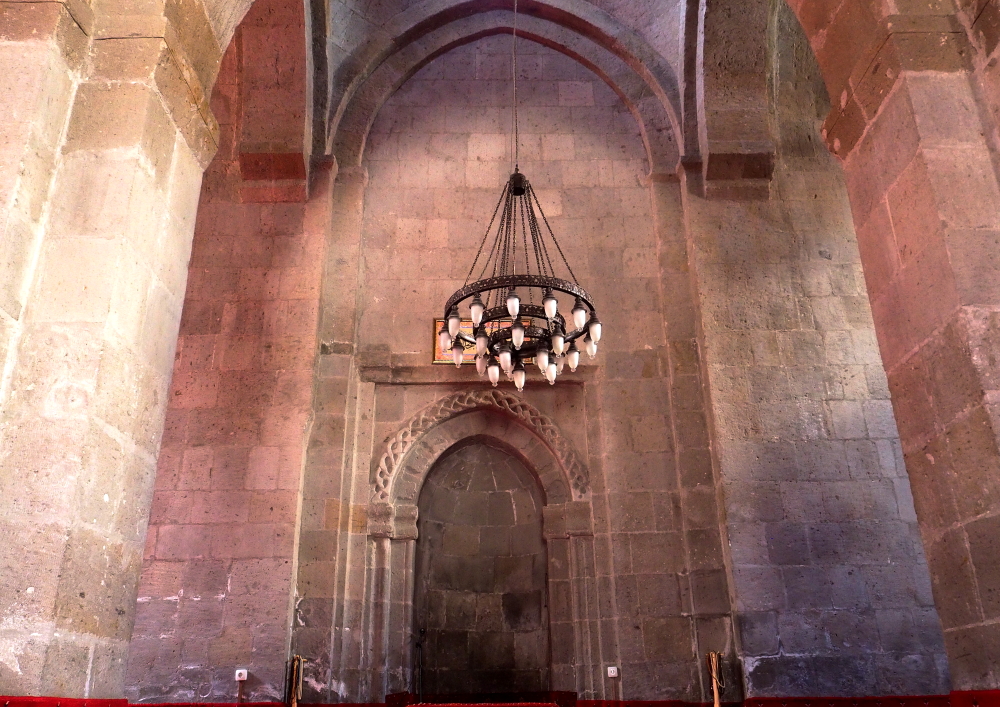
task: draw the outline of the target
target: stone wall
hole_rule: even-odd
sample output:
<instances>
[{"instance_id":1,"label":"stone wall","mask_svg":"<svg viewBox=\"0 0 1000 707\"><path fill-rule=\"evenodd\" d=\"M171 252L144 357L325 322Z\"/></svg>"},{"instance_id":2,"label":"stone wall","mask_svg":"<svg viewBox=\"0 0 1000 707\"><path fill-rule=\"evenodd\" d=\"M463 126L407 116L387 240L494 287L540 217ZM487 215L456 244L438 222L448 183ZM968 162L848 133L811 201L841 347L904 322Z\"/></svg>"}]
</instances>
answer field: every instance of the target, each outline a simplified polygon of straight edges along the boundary
<instances>
[{"instance_id":1,"label":"stone wall","mask_svg":"<svg viewBox=\"0 0 1000 707\"><path fill-rule=\"evenodd\" d=\"M721 461L742 651L749 695L819 695L934 694L949 690L947 664L914 508L877 343L842 173L819 139L817 124L826 111L825 94L811 53L793 15L784 7L774 19L774 118L778 141L777 167L769 201L707 200L687 194L688 226L695 250L718 453Z\"/></svg>"},{"instance_id":2,"label":"stone wall","mask_svg":"<svg viewBox=\"0 0 1000 707\"><path fill-rule=\"evenodd\" d=\"M0 3L0 68L5 76L0 95L0 197L3 207L0 271L0 519L0 693L102 698L121 698L144 535L162 429L202 169L216 149L215 123L201 96L218 60L217 46L208 41L194 54L184 42L170 48L166 37L187 36L208 26L200 5L177 6L135 9L128 22L114 26L114 9L46 3Z\"/></svg>"},{"instance_id":3,"label":"stone wall","mask_svg":"<svg viewBox=\"0 0 1000 707\"><path fill-rule=\"evenodd\" d=\"M704 699L700 653L732 648L727 584L694 331L696 323L684 243L678 184L647 181L648 163L638 126L613 91L586 68L548 48L521 41L521 170L530 178L582 284L595 294L607 332L597 359L577 373L551 388L532 375L522 397L553 419L587 462L590 471L593 538L562 541L567 560L590 579L575 588L587 597L553 634L553 688L578 691L583 697L622 694L631 699ZM509 171L509 37L495 37L452 49L410 78L380 111L369 135L364 168L342 165L334 195L337 217L331 237L320 329L326 352L318 371L319 399L306 473L295 651L314 658L306 668L310 701L380 700L382 692L409 688L409 669L384 678L363 663L377 634L345 630L379 618L367 613L373 593L393 576L395 558L376 566L382 544L367 539L364 522L379 445L420 409L476 380L472 371L430 366L433 322L448 295L462 283ZM622 685L604 678L604 664L622 665Z\"/></svg>"},{"instance_id":4,"label":"stone wall","mask_svg":"<svg viewBox=\"0 0 1000 707\"><path fill-rule=\"evenodd\" d=\"M995 314L1000 298L993 261L1000 208L1000 184L996 168L997 96L995 62L997 5L991 0L927 6L880 2L869 5L789 0L810 38L833 104L822 131L827 145L842 161L873 315L933 585L935 604L942 624L954 689L996 689L1000 684L996 666L1000 649L993 636L998 611L988 599L1000 585L992 541L1000 507L996 475L1000 438L995 420Z\"/></svg>"},{"instance_id":5,"label":"stone wall","mask_svg":"<svg viewBox=\"0 0 1000 707\"><path fill-rule=\"evenodd\" d=\"M253 700L281 699L290 628L294 564L305 434L309 426L322 258L329 218L329 170L314 172L311 200L279 201L302 195L302 180L267 180L240 168L244 149L263 151L259 142L247 142L264 120L256 103L248 108L243 99L248 91L284 97L286 109L293 111L299 76L284 77L260 67L262 37L279 25L270 3L263 2L247 18L248 38L241 27L225 57L213 96L213 109L220 120L222 146L205 174L170 390L166 428L158 463L135 626L129 658L128 697L134 701L232 700L237 696L234 668L250 669L242 697ZM297 137L277 134L269 149L302 147L301 133Z\"/></svg>"},{"instance_id":6,"label":"stone wall","mask_svg":"<svg viewBox=\"0 0 1000 707\"><path fill-rule=\"evenodd\" d=\"M491 694L536 692L549 689L549 647L546 550L542 540L542 500L535 478L516 459L499 450L479 443L446 454L435 464L420 493L415 569L414 627L423 645L423 690L425 694Z\"/></svg>"}]
</instances>

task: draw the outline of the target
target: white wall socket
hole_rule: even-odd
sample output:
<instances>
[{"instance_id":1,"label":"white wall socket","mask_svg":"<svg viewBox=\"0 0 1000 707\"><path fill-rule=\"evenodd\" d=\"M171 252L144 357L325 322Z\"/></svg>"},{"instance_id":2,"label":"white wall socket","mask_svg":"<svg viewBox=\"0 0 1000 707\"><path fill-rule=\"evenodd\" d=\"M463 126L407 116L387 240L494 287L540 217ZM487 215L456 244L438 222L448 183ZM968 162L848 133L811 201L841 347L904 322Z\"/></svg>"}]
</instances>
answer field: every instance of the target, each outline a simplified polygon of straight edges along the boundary
<instances>
[{"instance_id":1,"label":"white wall socket","mask_svg":"<svg viewBox=\"0 0 1000 707\"><path fill-rule=\"evenodd\" d=\"M607 678L619 678L619 670L617 666L607 666Z\"/></svg>"},{"instance_id":2,"label":"white wall socket","mask_svg":"<svg viewBox=\"0 0 1000 707\"><path fill-rule=\"evenodd\" d=\"M247 680L248 676L248 669L236 669L235 674L235 680L241 682Z\"/></svg>"}]
</instances>

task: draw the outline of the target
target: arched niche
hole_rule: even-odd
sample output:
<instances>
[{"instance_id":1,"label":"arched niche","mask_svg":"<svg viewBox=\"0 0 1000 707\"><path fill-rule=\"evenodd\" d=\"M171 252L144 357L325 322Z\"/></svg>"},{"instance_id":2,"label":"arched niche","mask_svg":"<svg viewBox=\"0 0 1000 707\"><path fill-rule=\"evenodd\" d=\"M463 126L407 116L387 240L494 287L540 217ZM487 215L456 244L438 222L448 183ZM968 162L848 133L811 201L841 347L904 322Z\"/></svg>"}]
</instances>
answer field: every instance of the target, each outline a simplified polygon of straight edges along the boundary
<instances>
[{"instance_id":1,"label":"arched niche","mask_svg":"<svg viewBox=\"0 0 1000 707\"><path fill-rule=\"evenodd\" d=\"M414 627L422 649L418 678L424 695L504 695L534 693L550 690L548 559L542 529L544 495L535 475L500 439L484 436L464 439L438 458L427 476L417 503L419 511L415 560Z\"/></svg>"},{"instance_id":2,"label":"arched niche","mask_svg":"<svg viewBox=\"0 0 1000 707\"><path fill-rule=\"evenodd\" d=\"M553 647L551 667L552 689L587 692L600 665L600 656L592 655L592 642L601 628L592 602L575 602L574 598L594 593L593 514L590 501L589 476L573 448L549 418L516 396L489 389L450 395L418 413L385 442L383 454L373 463L368 521L368 549L364 641L368 648L361 668L370 676L370 694L375 697L413 689L413 606L419 493L430 471L442 456L463 445L486 442L515 458L536 478L544 500L542 522L548 562L549 628Z\"/></svg>"}]
</instances>

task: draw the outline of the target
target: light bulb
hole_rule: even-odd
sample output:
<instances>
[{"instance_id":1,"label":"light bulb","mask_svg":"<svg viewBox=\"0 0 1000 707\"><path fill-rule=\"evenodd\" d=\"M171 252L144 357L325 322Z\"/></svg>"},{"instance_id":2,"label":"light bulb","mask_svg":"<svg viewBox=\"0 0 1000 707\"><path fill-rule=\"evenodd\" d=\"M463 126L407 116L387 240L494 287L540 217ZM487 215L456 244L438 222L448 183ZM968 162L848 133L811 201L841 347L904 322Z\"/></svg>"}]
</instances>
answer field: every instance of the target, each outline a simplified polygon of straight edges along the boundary
<instances>
[{"instance_id":1,"label":"light bulb","mask_svg":"<svg viewBox=\"0 0 1000 707\"><path fill-rule=\"evenodd\" d=\"M500 376L500 367L495 357L491 356L487 366L487 371L489 379L493 386L496 387Z\"/></svg>"},{"instance_id":2,"label":"light bulb","mask_svg":"<svg viewBox=\"0 0 1000 707\"><path fill-rule=\"evenodd\" d=\"M540 348L535 355L536 362L539 368L540 372L544 374L549 361L549 354L548 349Z\"/></svg>"},{"instance_id":3,"label":"light bulb","mask_svg":"<svg viewBox=\"0 0 1000 707\"><path fill-rule=\"evenodd\" d=\"M478 375L481 377L486 374L487 361L487 357L483 355L478 355L476 358L476 367Z\"/></svg>"},{"instance_id":4,"label":"light bulb","mask_svg":"<svg viewBox=\"0 0 1000 707\"><path fill-rule=\"evenodd\" d=\"M558 355L562 354L565 349L565 338L564 333L561 328L557 328L553 334L551 339L552 343L553 352Z\"/></svg>"},{"instance_id":5,"label":"light bulb","mask_svg":"<svg viewBox=\"0 0 1000 707\"><path fill-rule=\"evenodd\" d=\"M439 346L442 352L446 351L451 348L452 342L451 336L449 334L448 330L443 326L438 335L439 337Z\"/></svg>"},{"instance_id":6,"label":"light bulb","mask_svg":"<svg viewBox=\"0 0 1000 707\"><path fill-rule=\"evenodd\" d=\"M581 329L586 325L588 312L584 306L581 298L577 298L574 307L572 311L573 321L576 329Z\"/></svg>"},{"instance_id":7,"label":"light bulb","mask_svg":"<svg viewBox=\"0 0 1000 707\"><path fill-rule=\"evenodd\" d=\"M595 312L590 318L589 333L595 344L600 341L602 333L602 326Z\"/></svg>"},{"instance_id":8,"label":"light bulb","mask_svg":"<svg viewBox=\"0 0 1000 707\"><path fill-rule=\"evenodd\" d=\"M447 320L448 327L448 331L451 337L454 338L459 334L461 327L461 319L459 314L457 308L452 308Z\"/></svg>"},{"instance_id":9,"label":"light bulb","mask_svg":"<svg viewBox=\"0 0 1000 707\"><path fill-rule=\"evenodd\" d=\"M485 307L478 292L474 298L470 306L471 318L474 326L478 327L481 323Z\"/></svg>"},{"instance_id":10,"label":"light bulb","mask_svg":"<svg viewBox=\"0 0 1000 707\"><path fill-rule=\"evenodd\" d=\"M525 328L523 323L519 320L515 320L511 328L512 340L513 345L516 350L520 350L524 342L525 334Z\"/></svg>"},{"instance_id":11,"label":"light bulb","mask_svg":"<svg viewBox=\"0 0 1000 707\"><path fill-rule=\"evenodd\" d=\"M485 332L481 331L476 338L476 346L477 352L480 356L484 356L487 352L489 342L489 338Z\"/></svg>"},{"instance_id":12,"label":"light bulb","mask_svg":"<svg viewBox=\"0 0 1000 707\"><path fill-rule=\"evenodd\" d=\"M513 368L513 364L512 355L509 347L505 346L499 351L499 361L500 365L504 371L509 373Z\"/></svg>"},{"instance_id":13,"label":"light bulb","mask_svg":"<svg viewBox=\"0 0 1000 707\"><path fill-rule=\"evenodd\" d=\"M570 344L570 346L566 358L571 371L575 372L579 364L580 358L580 352L576 345L575 341Z\"/></svg>"},{"instance_id":14,"label":"light bulb","mask_svg":"<svg viewBox=\"0 0 1000 707\"><path fill-rule=\"evenodd\" d=\"M557 366L557 370L558 374L562 375L566 361L566 356L557 356L556 359Z\"/></svg>"},{"instance_id":15,"label":"light bulb","mask_svg":"<svg viewBox=\"0 0 1000 707\"><path fill-rule=\"evenodd\" d=\"M556 364L554 361L550 361L546 367L545 372L545 377L550 384L554 384L558 373Z\"/></svg>"},{"instance_id":16,"label":"light bulb","mask_svg":"<svg viewBox=\"0 0 1000 707\"><path fill-rule=\"evenodd\" d=\"M558 301L554 295L552 289L548 288L542 301L546 317L550 320L556 317L558 306Z\"/></svg>"},{"instance_id":17,"label":"light bulb","mask_svg":"<svg viewBox=\"0 0 1000 707\"><path fill-rule=\"evenodd\" d=\"M526 372L523 363L519 361L515 367L513 373L513 381L518 391L523 391L526 378Z\"/></svg>"},{"instance_id":18,"label":"light bulb","mask_svg":"<svg viewBox=\"0 0 1000 707\"><path fill-rule=\"evenodd\" d=\"M517 318L519 314L520 299L515 289L511 288L508 293L506 302L507 304L507 308L511 318Z\"/></svg>"},{"instance_id":19,"label":"light bulb","mask_svg":"<svg viewBox=\"0 0 1000 707\"><path fill-rule=\"evenodd\" d=\"M456 338L452 351L453 360L456 366L457 367L461 367L464 357L464 348L460 342Z\"/></svg>"},{"instance_id":20,"label":"light bulb","mask_svg":"<svg viewBox=\"0 0 1000 707\"><path fill-rule=\"evenodd\" d=\"M596 357L597 351L597 342L592 339L588 334L585 340L585 346L588 356L592 359Z\"/></svg>"}]
</instances>

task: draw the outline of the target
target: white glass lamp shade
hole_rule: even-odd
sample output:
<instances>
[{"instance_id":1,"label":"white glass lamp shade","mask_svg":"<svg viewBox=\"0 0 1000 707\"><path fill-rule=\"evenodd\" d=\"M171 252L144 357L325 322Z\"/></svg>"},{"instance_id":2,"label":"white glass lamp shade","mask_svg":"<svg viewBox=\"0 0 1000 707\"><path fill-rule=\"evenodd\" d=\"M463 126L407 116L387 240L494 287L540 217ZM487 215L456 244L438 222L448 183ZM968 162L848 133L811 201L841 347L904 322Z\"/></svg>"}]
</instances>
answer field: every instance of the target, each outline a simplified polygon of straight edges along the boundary
<instances>
[{"instance_id":1,"label":"white glass lamp shade","mask_svg":"<svg viewBox=\"0 0 1000 707\"><path fill-rule=\"evenodd\" d=\"M461 327L461 319L457 309L453 308L449 315L447 320L448 332L453 339L459 334Z\"/></svg>"},{"instance_id":2,"label":"white glass lamp shade","mask_svg":"<svg viewBox=\"0 0 1000 707\"><path fill-rule=\"evenodd\" d=\"M438 334L439 340L439 346L442 352L446 351L452 347L452 338L446 328L442 327Z\"/></svg>"},{"instance_id":3,"label":"white glass lamp shade","mask_svg":"<svg viewBox=\"0 0 1000 707\"><path fill-rule=\"evenodd\" d=\"M575 372L579 364L580 358L580 352L575 342L571 343L567 354L566 359L571 371Z\"/></svg>"},{"instance_id":4,"label":"white glass lamp shade","mask_svg":"<svg viewBox=\"0 0 1000 707\"><path fill-rule=\"evenodd\" d=\"M520 350L524 342L525 334L525 328L523 323L519 320L515 320L511 328L512 342L513 345L516 350Z\"/></svg>"},{"instance_id":5,"label":"white glass lamp shade","mask_svg":"<svg viewBox=\"0 0 1000 707\"><path fill-rule=\"evenodd\" d=\"M478 327L481 323L485 307L478 293L474 298L470 306L471 319L474 325Z\"/></svg>"},{"instance_id":6,"label":"white glass lamp shade","mask_svg":"<svg viewBox=\"0 0 1000 707\"><path fill-rule=\"evenodd\" d=\"M480 333L476 338L476 349L478 354L482 357L487 353L487 349L489 341L489 337L484 332L480 332Z\"/></svg>"},{"instance_id":7,"label":"white glass lamp shade","mask_svg":"<svg viewBox=\"0 0 1000 707\"><path fill-rule=\"evenodd\" d=\"M558 308L558 301L550 288L546 293L542 301L546 317L550 320L555 318Z\"/></svg>"},{"instance_id":8,"label":"white glass lamp shade","mask_svg":"<svg viewBox=\"0 0 1000 707\"><path fill-rule=\"evenodd\" d=\"M557 329L555 333L553 334L551 339L553 352L557 355L562 354L565 350L565 336L561 329Z\"/></svg>"},{"instance_id":9,"label":"white glass lamp shade","mask_svg":"<svg viewBox=\"0 0 1000 707\"><path fill-rule=\"evenodd\" d=\"M576 329L581 329L586 325L588 313L581 300L578 297L572 311L573 322Z\"/></svg>"},{"instance_id":10,"label":"white glass lamp shade","mask_svg":"<svg viewBox=\"0 0 1000 707\"><path fill-rule=\"evenodd\" d=\"M452 349L453 362L455 363L456 367L461 367L464 357L464 348L460 342L456 339Z\"/></svg>"},{"instance_id":11,"label":"white glass lamp shade","mask_svg":"<svg viewBox=\"0 0 1000 707\"><path fill-rule=\"evenodd\" d=\"M517 318L519 314L520 299L515 289L511 289L508 293L506 302L509 315L513 318Z\"/></svg>"},{"instance_id":12,"label":"white glass lamp shade","mask_svg":"<svg viewBox=\"0 0 1000 707\"><path fill-rule=\"evenodd\" d=\"M588 334L585 341L585 345L586 351L588 355L591 359L595 358L597 351L597 342L592 339Z\"/></svg>"},{"instance_id":13,"label":"white glass lamp shade","mask_svg":"<svg viewBox=\"0 0 1000 707\"><path fill-rule=\"evenodd\" d=\"M523 391L526 378L526 372L522 362L519 361L513 372L513 379L515 386L518 391Z\"/></svg>"},{"instance_id":14,"label":"white glass lamp shade","mask_svg":"<svg viewBox=\"0 0 1000 707\"><path fill-rule=\"evenodd\" d=\"M557 365L554 361L550 361L546 367L545 372L545 377L550 384L554 384L555 381L558 374Z\"/></svg>"},{"instance_id":15,"label":"white glass lamp shade","mask_svg":"<svg viewBox=\"0 0 1000 707\"><path fill-rule=\"evenodd\" d=\"M591 317L589 325L589 330L590 338L596 343L600 341L602 333L602 326L596 314Z\"/></svg>"},{"instance_id":16,"label":"white glass lamp shade","mask_svg":"<svg viewBox=\"0 0 1000 707\"><path fill-rule=\"evenodd\" d=\"M513 360L511 352L508 347L503 347L499 353L499 362L502 369L509 374L513 369Z\"/></svg>"},{"instance_id":17,"label":"white glass lamp shade","mask_svg":"<svg viewBox=\"0 0 1000 707\"><path fill-rule=\"evenodd\" d=\"M488 363L487 368L488 377L493 386L496 387L500 376L500 366L495 357L491 357Z\"/></svg>"},{"instance_id":18,"label":"white glass lamp shade","mask_svg":"<svg viewBox=\"0 0 1000 707\"><path fill-rule=\"evenodd\" d=\"M566 362L566 358L564 355L556 356L557 370L558 374L562 375Z\"/></svg>"},{"instance_id":19,"label":"white glass lamp shade","mask_svg":"<svg viewBox=\"0 0 1000 707\"><path fill-rule=\"evenodd\" d=\"M487 357L483 355L478 355L476 359L476 365L477 373L481 376L485 375L486 371L487 363Z\"/></svg>"},{"instance_id":20,"label":"white glass lamp shade","mask_svg":"<svg viewBox=\"0 0 1000 707\"><path fill-rule=\"evenodd\" d=\"M538 366L540 371L544 374L549 361L549 354L548 350L544 349L539 349L535 356L536 362Z\"/></svg>"}]
</instances>

